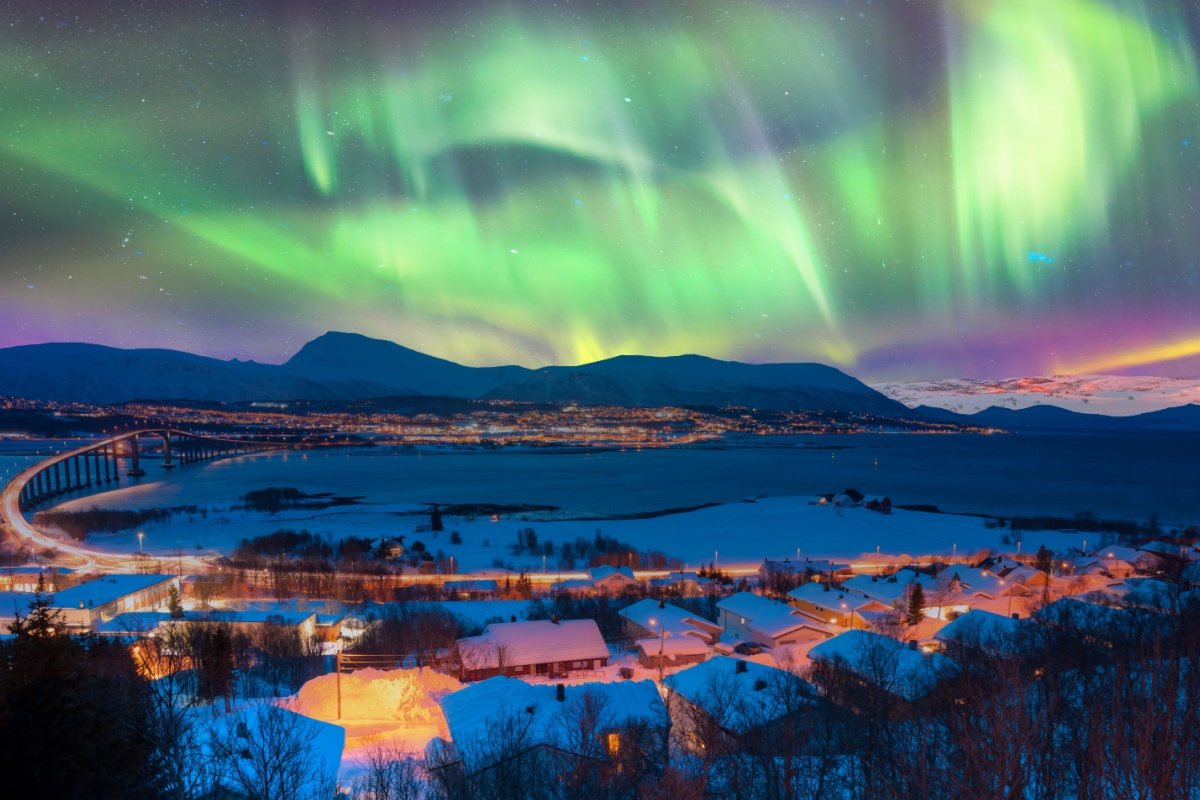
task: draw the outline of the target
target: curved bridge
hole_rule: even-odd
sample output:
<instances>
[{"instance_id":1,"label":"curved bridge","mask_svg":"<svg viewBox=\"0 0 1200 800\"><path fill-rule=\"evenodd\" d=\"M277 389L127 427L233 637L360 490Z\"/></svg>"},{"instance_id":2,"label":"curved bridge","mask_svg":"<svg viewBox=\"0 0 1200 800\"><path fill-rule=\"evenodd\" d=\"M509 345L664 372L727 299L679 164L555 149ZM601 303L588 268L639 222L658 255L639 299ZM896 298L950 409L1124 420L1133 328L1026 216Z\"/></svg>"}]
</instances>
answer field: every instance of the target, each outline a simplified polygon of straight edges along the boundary
<instances>
[{"instance_id":1,"label":"curved bridge","mask_svg":"<svg viewBox=\"0 0 1200 800\"><path fill-rule=\"evenodd\" d=\"M23 512L64 494L121 481L119 458L129 461L125 476L136 477L147 474L141 467L141 441L143 437L161 438L163 450L162 468L171 469L177 466L264 450L290 449L293 445L204 436L163 428L134 431L93 443L49 458L31 466L16 475L0 493L0 524L8 527L19 536L43 547L51 547L90 560L113 555L62 540L39 529L24 518Z\"/></svg>"}]
</instances>

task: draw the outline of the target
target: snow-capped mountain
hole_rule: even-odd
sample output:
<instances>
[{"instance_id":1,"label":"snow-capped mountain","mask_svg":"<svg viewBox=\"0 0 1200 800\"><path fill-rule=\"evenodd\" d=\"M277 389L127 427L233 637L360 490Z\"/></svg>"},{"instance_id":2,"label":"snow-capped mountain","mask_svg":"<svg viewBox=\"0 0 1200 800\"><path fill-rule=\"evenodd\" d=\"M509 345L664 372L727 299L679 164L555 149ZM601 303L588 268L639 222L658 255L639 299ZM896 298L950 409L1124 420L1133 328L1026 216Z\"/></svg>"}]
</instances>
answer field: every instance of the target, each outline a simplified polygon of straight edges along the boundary
<instances>
[{"instance_id":1,"label":"snow-capped mountain","mask_svg":"<svg viewBox=\"0 0 1200 800\"><path fill-rule=\"evenodd\" d=\"M882 383L872 385L877 391L912 408L926 406L945 409L962 414L971 414L992 407L1022 409L1038 406L1053 406L1078 412L1111 416L1130 416L1200 402L1200 379L1099 375L1054 375L990 380L952 379L903 383Z\"/></svg>"},{"instance_id":2,"label":"snow-capped mountain","mask_svg":"<svg viewBox=\"0 0 1200 800\"><path fill-rule=\"evenodd\" d=\"M819 364L741 364L692 355L662 358L623 356L577 367L548 367L536 370L515 366L473 368L434 357L388 342L354 334L328 333L308 343L283 365L218 360L170 350L125 350L89 344L45 344L0 349L0 395L33 399L113 404L133 400L182 400L231 402L253 400L352 400L404 396L505 399L597 405L657 406L672 405L731 405L770 409L857 411L888 415L907 414L909 410L835 368Z\"/></svg>"},{"instance_id":3,"label":"snow-capped mountain","mask_svg":"<svg viewBox=\"0 0 1200 800\"><path fill-rule=\"evenodd\" d=\"M842 410L891 415L904 414L908 409L833 367L814 363L752 364L723 361L696 355L667 357L621 356L581 366L541 368L521 381L504 385L488 393L487 398L559 403L576 402L591 405L660 406L738 406L772 410Z\"/></svg>"}]
</instances>

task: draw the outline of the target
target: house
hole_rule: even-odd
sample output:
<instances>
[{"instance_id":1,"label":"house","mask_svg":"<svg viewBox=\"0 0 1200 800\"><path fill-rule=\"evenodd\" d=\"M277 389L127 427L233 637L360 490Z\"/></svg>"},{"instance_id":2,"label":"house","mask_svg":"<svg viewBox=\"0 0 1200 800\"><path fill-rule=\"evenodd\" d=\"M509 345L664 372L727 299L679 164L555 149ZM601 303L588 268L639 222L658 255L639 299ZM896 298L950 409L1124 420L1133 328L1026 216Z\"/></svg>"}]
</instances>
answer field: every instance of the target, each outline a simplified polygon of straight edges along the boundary
<instances>
[{"instance_id":1,"label":"house","mask_svg":"<svg viewBox=\"0 0 1200 800\"><path fill-rule=\"evenodd\" d=\"M640 588L642 583L635 577L631 567L621 567L602 566L589 569L588 574L596 593L604 595L613 596L624 594L628 590Z\"/></svg>"},{"instance_id":2,"label":"house","mask_svg":"<svg viewBox=\"0 0 1200 800\"><path fill-rule=\"evenodd\" d=\"M228 626L234 630L252 635L267 627L292 629L305 641L311 639L317 631L317 613L310 611L293 611L272 609L256 610L211 609L207 610L185 610L173 615L165 611L123 612L94 627L95 633L110 635L159 635L172 626L185 627L195 625L216 624Z\"/></svg>"},{"instance_id":3,"label":"house","mask_svg":"<svg viewBox=\"0 0 1200 800\"><path fill-rule=\"evenodd\" d=\"M1016 658L1022 651L1022 634L1028 623L1012 618L979 609L972 609L953 620L934 634L934 638L947 656L961 663L978 660L982 658L993 659Z\"/></svg>"},{"instance_id":4,"label":"house","mask_svg":"<svg viewBox=\"0 0 1200 800\"><path fill-rule=\"evenodd\" d=\"M893 607L876 600L841 590L828 583L819 583L811 582L800 586L788 593L788 598L791 605L806 614L844 628L853 628L864 629L870 627L866 618L862 616L862 612L889 612Z\"/></svg>"},{"instance_id":5,"label":"house","mask_svg":"<svg viewBox=\"0 0 1200 800\"><path fill-rule=\"evenodd\" d=\"M198 772L192 778L194 785L204 787L204 798L283 797L332 797L345 745L345 730L340 726L308 717L291 710L267 702L247 706L217 717L207 724L196 726L202 758L187 758L188 767Z\"/></svg>"},{"instance_id":6,"label":"house","mask_svg":"<svg viewBox=\"0 0 1200 800\"><path fill-rule=\"evenodd\" d=\"M922 587L924 599L924 615L936 619L947 619L951 613L963 613L969 610L972 600L962 582L954 577L956 571L963 568L946 569L936 577L918 573L912 568L902 569L890 576L860 575L842 582L842 590L863 596L885 605L897 608L906 608L911 587L919 583Z\"/></svg>"},{"instance_id":7,"label":"house","mask_svg":"<svg viewBox=\"0 0 1200 800\"><path fill-rule=\"evenodd\" d=\"M372 542L372 550L382 558L397 559L403 557L405 553L405 549L401 543L397 540L391 538L383 537Z\"/></svg>"},{"instance_id":8,"label":"house","mask_svg":"<svg viewBox=\"0 0 1200 800\"><path fill-rule=\"evenodd\" d=\"M809 655L813 665L813 677L830 701L860 711L881 711L890 719L902 719L931 710L941 701L941 687L958 671L951 660L929 648L920 648L915 641L907 644L883 635L863 630L851 630L811 648Z\"/></svg>"},{"instance_id":9,"label":"house","mask_svg":"<svg viewBox=\"0 0 1200 800\"><path fill-rule=\"evenodd\" d=\"M45 596L52 611L60 613L66 626L77 629L90 628L123 612L155 609L165 602L171 585L178 586L174 576L158 574L107 574L92 580ZM11 622L12 603L0 599L0 624ZM29 594L23 594L26 606L17 608L25 615Z\"/></svg>"},{"instance_id":10,"label":"house","mask_svg":"<svg viewBox=\"0 0 1200 800\"><path fill-rule=\"evenodd\" d=\"M66 588L74 571L68 568L35 566L20 566L0 568L0 591L24 592L31 593L37 590L39 578L43 580L43 592L52 592Z\"/></svg>"},{"instance_id":11,"label":"house","mask_svg":"<svg viewBox=\"0 0 1200 800\"><path fill-rule=\"evenodd\" d=\"M648 669L672 668L702 662L709 656L710 646L698 637L686 636L679 636L639 639L634 643L640 665Z\"/></svg>"},{"instance_id":12,"label":"house","mask_svg":"<svg viewBox=\"0 0 1200 800\"><path fill-rule=\"evenodd\" d=\"M815 703L816 692L813 686L790 672L752 661L717 655L704 662L686 668L664 679L668 706L680 740L695 753L712 748L717 738L727 745L745 745L755 737L770 737L783 726L796 724L800 716ZM718 753L728 748L715 748Z\"/></svg>"},{"instance_id":13,"label":"house","mask_svg":"<svg viewBox=\"0 0 1200 800\"><path fill-rule=\"evenodd\" d=\"M671 718L654 683L648 680L570 685L533 684L503 676L494 676L442 697L441 705L450 739L434 738L426 748L426 761L435 777L449 769L457 779L487 781L489 772L517 760L560 767L552 773L567 774L580 759L593 762L620 762L625 758L643 759L659 772L666 767ZM510 764L506 774L530 774L529 769Z\"/></svg>"},{"instance_id":14,"label":"house","mask_svg":"<svg viewBox=\"0 0 1200 800\"><path fill-rule=\"evenodd\" d=\"M683 609L660 600L644 599L617 612L623 618L623 624L626 636L631 640L658 638L665 629L667 638L676 638L685 636L699 640L708 645L715 643L722 633L722 627Z\"/></svg>"},{"instance_id":15,"label":"house","mask_svg":"<svg viewBox=\"0 0 1200 800\"><path fill-rule=\"evenodd\" d=\"M803 642L830 638L841 632L842 628L806 615L786 604L748 592L740 592L718 602L717 606L723 631L729 636L755 642L765 647L773 648Z\"/></svg>"},{"instance_id":16,"label":"house","mask_svg":"<svg viewBox=\"0 0 1200 800\"><path fill-rule=\"evenodd\" d=\"M589 579L568 579L558 581L551 583L550 590L552 594L564 593L579 596L593 596L596 594L595 585L593 581Z\"/></svg>"},{"instance_id":17,"label":"house","mask_svg":"<svg viewBox=\"0 0 1200 800\"><path fill-rule=\"evenodd\" d=\"M713 591L717 588L713 581L708 578L701 577L695 572L674 571L662 578L654 578L649 580L649 585L656 589L682 597L691 597L700 596Z\"/></svg>"},{"instance_id":18,"label":"house","mask_svg":"<svg viewBox=\"0 0 1200 800\"><path fill-rule=\"evenodd\" d=\"M881 498L877 497L865 498L864 507L870 510L883 514L890 514L892 511L892 503L887 496Z\"/></svg>"},{"instance_id":19,"label":"house","mask_svg":"<svg viewBox=\"0 0 1200 800\"><path fill-rule=\"evenodd\" d=\"M1088 645L1107 647L1152 642L1155 637L1168 634L1170 620L1163 614L1136 608L1123 608L1105 603L1090 602L1079 597L1069 596L1051 602L1032 614L1032 619L1049 631Z\"/></svg>"},{"instance_id":20,"label":"house","mask_svg":"<svg viewBox=\"0 0 1200 800\"><path fill-rule=\"evenodd\" d=\"M590 619L562 621L556 619L489 624L481 635L459 639L455 644L456 658L462 681L477 681L498 675L516 676L547 675L561 675L571 672L599 669L607 665L610 654L595 621Z\"/></svg>"},{"instance_id":21,"label":"house","mask_svg":"<svg viewBox=\"0 0 1200 800\"><path fill-rule=\"evenodd\" d=\"M471 599L482 599L494 597L498 590L497 580L490 580L478 579L474 580L446 580L442 585L447 597L460 600Z\"/></svg>"}]
</instances>

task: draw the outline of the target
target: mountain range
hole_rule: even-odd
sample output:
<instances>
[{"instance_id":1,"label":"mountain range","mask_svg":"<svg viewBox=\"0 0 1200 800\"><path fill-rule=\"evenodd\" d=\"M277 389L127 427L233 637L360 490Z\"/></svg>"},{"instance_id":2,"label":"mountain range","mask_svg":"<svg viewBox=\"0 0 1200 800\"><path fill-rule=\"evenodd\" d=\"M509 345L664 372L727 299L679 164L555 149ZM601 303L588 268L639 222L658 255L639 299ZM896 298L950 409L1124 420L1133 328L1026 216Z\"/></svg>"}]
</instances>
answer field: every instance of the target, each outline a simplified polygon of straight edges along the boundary
<instances>
[{"instance_id":1,"label":"mountain range","mask_svg":"<svg viewBox=\"0 0 1200 800\"><path fill-rule=\"evenodd\" d=\"M693 405L752 407L767 410L831 410L914 417L913 411L833 367L812 363L746 364L693 355L669 357L622 356L579 366L550 366L535 370L519 366L471 367L424 354L397 344L356 334L329 332L304 345L290 360L278 365L236 360L225 361L166 349L121 349L79 342L27 345L0 349L0 395L38 400L111 404L138 400L217 401L361 400L382 397L420 396L649 407Z\"/></svg>"}]
</instances>

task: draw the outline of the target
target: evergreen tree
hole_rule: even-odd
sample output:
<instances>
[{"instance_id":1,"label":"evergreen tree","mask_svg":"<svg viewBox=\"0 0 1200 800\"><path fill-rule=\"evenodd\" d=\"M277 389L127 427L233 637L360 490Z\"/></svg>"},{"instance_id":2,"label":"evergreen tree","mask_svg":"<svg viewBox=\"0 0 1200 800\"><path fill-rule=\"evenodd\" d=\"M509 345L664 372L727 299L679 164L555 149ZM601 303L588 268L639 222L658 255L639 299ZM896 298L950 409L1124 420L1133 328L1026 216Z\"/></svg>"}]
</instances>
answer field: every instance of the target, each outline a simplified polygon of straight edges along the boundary
<instances>
[{"instance_id":1,"label":"evergreen tree","mask_svg":"<svg viewBox=\"0 0 1200 800\"><path fill-rule=\"evenodd\" d=\"M1053 566L1052 559L1052 553L1043 545L1040 546L1036 555L1035 568L1042 571L1048 575L1052 575Z\"/></svg>"},{"instance_id":2,"label":"evergreen tree","mask_svg":"<svg viewBox=\"0 0 1200 800\"><path fill-rule=\"evenodd\" d=\"M180 618L184 615L179 592L173 583L168 587L167 604L167 609L173 618Z\"/></svg>"},{"instance_id":3,"label":"evergreen tree","mask_svg":"<svg viewBox=\"0 0 1200 800\"><path fill-rule=\"evenodd\" d=\"M906 622L910 625L918 625L924 618L925 602L923 588L919 582L914 582L909 594L908 613L907 611Z\"/></svg>"},{"instance_id":4,"label":"evergreen tree","mask_svg":"<svg viewBox=\"0 0 1200 800\"><path fill-rule=\"evenodd\" d=\"M431 530L437 532L444 530L444 524L442 519L442 515L438 507L435 505L432 510L431 515Z\"/></svg>"}]
</instances>

